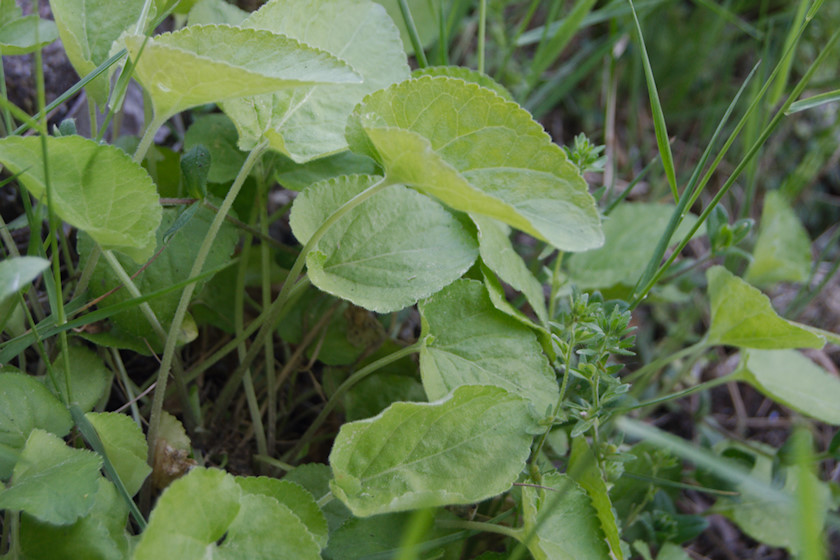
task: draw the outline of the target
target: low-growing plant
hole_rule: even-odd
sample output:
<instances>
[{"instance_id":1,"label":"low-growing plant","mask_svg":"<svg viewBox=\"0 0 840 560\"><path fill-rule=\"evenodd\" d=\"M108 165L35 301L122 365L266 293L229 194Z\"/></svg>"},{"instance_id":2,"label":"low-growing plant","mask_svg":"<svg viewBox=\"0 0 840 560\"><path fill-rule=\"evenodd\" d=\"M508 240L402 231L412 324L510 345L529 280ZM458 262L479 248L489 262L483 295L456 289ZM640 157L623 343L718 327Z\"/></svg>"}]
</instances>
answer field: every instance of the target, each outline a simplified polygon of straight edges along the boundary
<instances>
[{"instance_id":1,"label":"low-growing plant","mask_svg":"<svg viewBox=\"0 0 840 560\"><path fill-rule=\"evenodd\" d=\"M840 35L833 33L795 84L786 82L797 40L819 14L823 2L801 2L780 58L749 77L727 108L683 187L634 3L578 0L558 22L562 2L553 2L531 64L524 70L505 42L486 47L487 2L469 17L465 3L377 2L370 0L270 0L251 13L220 0L95 2L52 0L53 24L1 0L0 44L3 54L34 53L40 113L30 116L3 97L5 136L0 139L0 159L22 215L0 225L5 258L0 264L0 497L3 558L286 558L515 558L556 559L689 558L682 546L705 531L708 513L722 514L755 539L805 558L826 558L825 529L837 528L837 487L816 471L820 461L838 458L837 441L817 455L806 418L839 425L840 380L798 351L840 342L839 335L780 316L760 288L800 282L799 308L816 296L809 237L782 191L767 192L760 221L730 217L722 201L788 113L836 100L837 92L798 100ZM666 197L630 202L633 187L590 190L583 174L609 170L615 153L581 134L569 148L558 146L522 105L545 108L550 69L579 29L600 17L629 25L647 86ZM738 381L804 418L784 448L739 440L709 427L692 443L642 421L663 404ZM58 38L82 80L53 106L83 88L89 104L90 137L81 136L73 120L49 129L39 49ZM636 338L641 305L658 313L693 308L668 349ZM478 18L477 70L447 65L454 24ZM143 88L147 123L140 138L117 135L131 79ZM748 124L752 141L712 197L706 188L728 150ZM717 361L723 348L738 349L737 366L704 381L692 375L692 364ZM685 513L677 507L683 490L714 497L711 510ZM513 44L522 38L538 6L536 1L514 31ZM485 50L507 88L488 76ZM171 144L153 142L169 122ZM706 248L699 256L684 251L694 241ZM154 34L163 21L174 30ZM406 52L421 66L412 72Z\"/></svg>"}]
</instances>

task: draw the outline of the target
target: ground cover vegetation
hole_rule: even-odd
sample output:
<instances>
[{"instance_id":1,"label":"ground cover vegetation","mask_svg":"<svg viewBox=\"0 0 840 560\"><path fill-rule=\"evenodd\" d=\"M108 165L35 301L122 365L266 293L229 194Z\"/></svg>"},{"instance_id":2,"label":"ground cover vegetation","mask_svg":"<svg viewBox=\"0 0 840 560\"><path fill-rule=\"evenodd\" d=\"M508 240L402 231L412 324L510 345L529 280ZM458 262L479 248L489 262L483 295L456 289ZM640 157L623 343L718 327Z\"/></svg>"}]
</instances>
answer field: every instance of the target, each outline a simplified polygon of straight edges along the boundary
<instances>
[{"instance_id":1,"label":"ground cover vegetation","mask_svg":"<svg viewBox=\"0 0 840 560\"><path fill-rule=\"evenodd\" d=\"M10 559L309 558L352 559L563 559L830 558L838 554L840 256L838 138L840 4L818 0L636 0L466 1L276 0L237 4L220 0L54 0L37 7L0 0L0 49L3 55L0 252L0 555ZM49 91L55 51L82 77L71 88ZM11 73L21 59L32 67L30 96Z\"/></svg>"}]
</instances>

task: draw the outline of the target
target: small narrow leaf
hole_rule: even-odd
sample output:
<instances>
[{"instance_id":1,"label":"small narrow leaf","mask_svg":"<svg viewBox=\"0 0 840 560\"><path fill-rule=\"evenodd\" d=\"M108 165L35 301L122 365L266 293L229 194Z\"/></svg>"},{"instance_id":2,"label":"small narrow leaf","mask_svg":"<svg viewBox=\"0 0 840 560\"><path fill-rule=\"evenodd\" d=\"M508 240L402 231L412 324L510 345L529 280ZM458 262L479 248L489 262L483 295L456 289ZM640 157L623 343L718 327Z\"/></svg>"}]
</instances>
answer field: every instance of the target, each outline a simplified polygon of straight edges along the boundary
<instances>
[{"instance_id":1,"label":"small narrow leaf","mask_svg":"<svg viewBox=\"0 0 840 560\"><path fill-rule=\"evenodd\" d=\"M822 348L825 342L823 338L797 325L778 316L772 307L769 298L756 289L721 266L714 266L707 271L708 289L711 302L711 325L707 334L707 344L712 345L727 345L745 348L768 349L799 348Z\"/></svg>"},{"instance_id":2,"label":"small narrow leaf","mask_svg":"<svg viewBox=\"0 0 840 560\"><path fill-rule=\"evenodd\" d=\"M471 503L491 497L509 489L518 476L529 454L532 437L528 432L533 426L526 401L497 387L487 386L462 386L442 400L431 403L395 403L375 418L344 424L336 439L330 458L335 479L331 482L332 491L358 516L453 504Z\"/></svg>"},{"instance_id":3,"label":"small narrow leaf","mask_svg":"<svg viewBox=\"0 0 840 560\"><path fill-rule=\"evenodd\" d=\"M242 27L260 29L284 35L329 53L347 62L363 78L360 83L335 84L278 91L264 96L243 98L224 103L223 109L235 122L240 133L240 147L250 149L266 136L273 148L297 162L303 162L347 149L344 132L347 119L355 106L365 95L408 77L409 69L397 29L383 8L370 0L311 0L307 2L292 0L270 0L241 23Z\"/></svg>"},{"instance_id":4,"label":"small narrow leaf","mask_svg":"<svg viewBox=\"0 0 840 560\"><path fill-rule=\"evenodd\" d=\"M111 413L86 413L86 417L94 427L104 446L107 455L130 496L136 494L151 471L151 467L147 463L148 448L143 432L131 418L123 414Z\"/></svg>"},{"instance_id":5,"label":"small narrow leaf","mask_svg":"<svg viewBox=\"0 0 840 560\"><path fill-rule=\"evenodd\" d=\"M93 506L99 483L102 462L99 456L87 450L69 448L59 437L36 427L30 434L15 466L10 484L0 492L0 509L25 512L41 521L55 525L68 525L87 514Z\"/></svg>"},{"instance_id":6,"label":"small narrow leaf","mask_svg":"<svg viewBox=\"0 0 840 560\"><path fill-rule=\"evenodd\" d=\"M61 437L67 434L72 426L72 420L68 411L54 395L33 377L20 373L0 373L0 480L7 480L11 475L19 454L33 429L40 428Z\"/></svg>"},{"instance_id":7,"label":"small narrow leaf","mask_svg":"<svg viewBox=\"0 0 840 560\"><path fill-rule=\"evenodd\" d=\"M532 404L537 415L544 415L556 406L559 390L555 377L536 337L531 330L494 307L482 283L470 280L459 280L420 304L425 342L420 353L420 368L424 386L430 400L439 399L455 388L464 385L494 385L525 398Z\"/></svg>"},{"instance_id":8,"label":"small narrow leaf","mask_svg":"<svg viewBox=\"0 0 840 560\"><path fill-rule=\"evenodd\" d=\"M461 276L473 263L477 255L476 241L457 218L435 201L399 185L391 185L362 203L332 225L307 258L308 274L314 285L325 291L373 311L388 312L402 309L435 292ZM314 184L306 189L295 201L290 220L295 235L301 243L306 243L321 224L342 205L380 179L372 176L343 176Z\"/></svg>"},{"instance_id":9,"label":"small narrow leaf","mask_svg":"<svg viewBox=\"0 0 840 560\"><path fill-rule=\"evenodd\" d=\"M388 178L427 193L458 210L492 217L568 251L580 251L600 246L603 242L598 212L584 180L562 151L524 109L485 88L454 78L425 76L396 84L368 96L355 110L348 123L347 136L351 149L374 158L382 165Z\"/></svg>"},{"instance_id":10,"label":"small narrow leaf","mask_svg":"<svg viewBox=\"0 0 840 560\"><path fill-rule=\"evenodd\" d=\"M567 475L555 472L544 476L540 484L545 489L526 486L522 487L522 503L525 526L521 529L523 538L530 537L528 547L535 560L571 560L609 558L610 554L601 531L596 513L586 492L573 480Z\"/></svg>"},{"instance_id":11,"label":"small narrow leaf","mask_svg":"<svg viewBox=\"0 0 840 560\"><path fill-rule=\"evenodd\" d=\"M753 259L743 279L759 287L772 285L778 282L804 282L809 278L811 267L811 243L806 230L784 197L777 191L771 191L765 198L758 235L753 253Z\"/></svg>"},{"instance_id":12,"label":"small narrow leaf","mask_svg":"<svg viewBox=\"0 0 840 560\"><path fill-rule=\"evenodd\" d=\"M132 59L137 61L134 76L150 94L154 105L156 118L160 120L194 106L250 95L266 93L289 87L307 86L322 83L358 83L360 79L357 73L346 63L323 51L310 47L290 38L263 30L247 29L225 25L197 25L187 27L175 32L162 34L148 40L138 60L138 56L146 37L139 35L124 35L123 39Z\"/></svg>"},{"instance_id":13,"label":"small narrow leaf","mask_svg":"<svg viewBox=\"0 0 840 560\"><path fill-rule=\"evenodd\" d=\"M840 380L824 370L799 352L792 350L750 350L747 355L745 370L742 379L752 385L768 397L801 413L829 424L840 425Z\"/></svg>"},{"instance_id":14,"label":"small narrow leaf","mask_svg":"<svg viewBox=\"0 0 840 560\"><path fill-rule=\"evenodd\" d=\"M47 145L52 193L51 203L57 215L70 224L86 232L105 249L114 249L127 254L136 262L143 262L153 255L155 234L161 219L161 210L155 185L144 169L132 161L126 153L118 148L78 136L47 137ZM14 173L19 173L18 179L36 199L44 197L46 189L41 144L41 138L34 137L7 137L0 140L0 162Z\"/></svg>"},{"instance_id":15,"label":"small narrow leaf","mask_svg":"<svg viewBox=\"0 0 840 560\"><path fill-rule=\"evenodd\" d=\"M12 296L39 276L51 263L47 260L39 257L25 256L8 258L0 262L0 303Z\"/></svg>"}]
</instances>

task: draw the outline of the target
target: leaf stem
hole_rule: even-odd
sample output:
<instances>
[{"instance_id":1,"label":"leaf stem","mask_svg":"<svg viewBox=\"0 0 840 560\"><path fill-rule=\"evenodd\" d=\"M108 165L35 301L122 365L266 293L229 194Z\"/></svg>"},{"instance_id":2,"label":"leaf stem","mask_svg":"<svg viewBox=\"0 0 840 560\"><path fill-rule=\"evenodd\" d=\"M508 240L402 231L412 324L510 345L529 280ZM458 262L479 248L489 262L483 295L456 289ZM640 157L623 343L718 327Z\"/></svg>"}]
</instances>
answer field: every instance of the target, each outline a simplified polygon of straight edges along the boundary
<instances>
[{"instance_id":1,"label":"leaf stem","mask_svg":"<svg viewBox=\"0 0 840 560\"><path fill-rule=\"evenodd\" d=\"M166 118L158 118L156 114L146 129L133 157L134 163L141 164L153 141L156 133L164 124L166 122Z\"/></svg>"},{"instance_id":2,"label":"leaf stem","mask_svg":"<svg viewBox=\"0 0 840 560\"><path fill-rule=\"evenodd\" d=\"M298 453L311 439L332 411L340 402L346 392L365 378L383 367L419 351L422 347L424 341L420 340L413 344L390 354L371 363L354 373L339 386L330 398L321 411L300 439L291 450L284 454L282 460L295 462Z\"/></svg>"},{"instance_id":3,"label":"leaf stem","mask_svg":"<svg viewBox=\"0 0 840 560\"><path fill-rule=\"evenodd\" d=\"M409 7L406 0L398 0L399 7L414 50L414 54L420 68L425 68L429 66L424 50Z\"/></svg>"},{"instance_id":4,"label":"leaf stem","mask_svg":"<svg viewBox=\"0 0 840 560\"><path fill-rule=\"evenodd\" d=\"M500 534L514 539L521 542L522 538L522 533L520 529L515 529L507 526L484 522L467 520L448 520L442 519L435 522L436 526L444 528L453 528Z\"/></svg>"},{"instance_id":5,"label":"leaf stem","mask_svg":"<svg viewBox=\"0 0 840 560\"><path fill-rule=\"evenodd\" d=\"M478 72L483 73L485 72L485 52L486 30L486 19L487 13L486 0L480 0L479 7L478 36L477 54L478 58L477 63L477 68Z\"/></svg>"}]
</instances>

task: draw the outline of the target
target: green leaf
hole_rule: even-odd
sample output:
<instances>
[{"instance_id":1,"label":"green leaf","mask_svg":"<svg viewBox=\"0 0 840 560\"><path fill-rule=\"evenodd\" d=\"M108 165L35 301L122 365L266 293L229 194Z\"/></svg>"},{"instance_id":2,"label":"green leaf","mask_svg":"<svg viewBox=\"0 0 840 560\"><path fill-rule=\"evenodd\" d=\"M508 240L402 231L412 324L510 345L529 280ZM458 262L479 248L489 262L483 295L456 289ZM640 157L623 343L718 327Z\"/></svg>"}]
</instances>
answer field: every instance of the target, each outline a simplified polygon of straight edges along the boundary
<instances>
[{"instance_id":1,"label":"green leaf","mask_svg":"<svg viewBox=\"0 0 840 560\"><path fill-rule=\"evenodd\" d=\"M328 465L315 463L308 463L299 466L288 472L283 480L301 485L319 501L331 494L329 484L332 477L332 471ZM321 508L327 521L330 535L335 535L335 531L352 517L350 510L339 500L329 499L325 505Z\"/></svg>"},{"instance_id":2,"label":"green leaf","mask_svg":"<svg viewBox=\"0 0 840 560\"><path fill-rule=\"evenodd\" d=\"M398 401L423 402L427 398L423 388L418 380L411 376L400 373L381 372L367 377L351 388L345 395L344 404L346 420L351 421L375 416L391 404ZM412 361L412 366L417 367Z\"/></svg>"},{"instance_id":3,"label":"green leaf","mask_svg":"<svg viewBox=\"0 0 840 560\"><path fill-rule=\"evenodd\" d=\"M223 24L238 25L250 14L225 0L201 0L195 4L189 12L187 25L209 24Z\"/></svg>"},{"instance_id":4,"label":"green leaf","mask_svg":"<svg viewBox=\"0 0 840 560\"><path fill-rule=\"evenodd\" d=\"M121 560L127 558L129 545L125 529L128 513L127 505L118 494L113 484L101 476L98 480L99 489L96 493L91 511L71 525L59 527L38 521L26 515L21 518L20 540L22 549L27 560Z\"/></svg>"},{"instance_id":5,"label":"green leaf","mask_svg":"<svg viewBox=\"0 0 840 560\"><path fill-rule=\"evenodd\" d=\"M521 530L523 538L531 536L528 547L535 560L571 560L603 558L609 558L610 554L599 525L598 517L587 494L574 480L564 474L554 472L544 476L539 485L552 490L527 486L522 487L522 501L524 525Z\"/></svg>"},{"instance_id":6,"label":"green leaf","mask_svg":"<svg viewBox=\"0 0 840 560\"><path fill-rule=\"evenodd\" d=\"M18 457L32 431L37 427L62 437L68 433L73 424L68 410L45 387L34 378L22 373L0 373L0 480L6 480L11 476Z\"/></svg>"},{"instance_id":7,"label":"green leaf","mask_svg":"<svg viewBox=\"0 0 840 560\"><path fill-rule=\"evenodd\" d=\"M122 0L119 9L115 10L110 0L51 0L50 4L67 57L80 77L86 76L110 57L112 45L124 31L134 28L142 13L144 0ZM110 88L109 77L107 73L99 76L86 86L87 93L102 107L107 103Z\"/></svg>"},{"instance_id":8,"label":"green leaf","mask_svg":"<svg viewBox=\"0 0 840 560\"><path fill-rule=\"evenodd\" d=\"M193 468L188 474L172 483L160 497L134 553L133 560L156 560L162 558L178 558L182 560L202 560L206 558L263 560L276 559L302 560L319 558L319 546L307 528L288 507L268 495L243 492L233 476L216 469Z\"/></svg>"},{"instance_id":9,"label":"green leaf","mask_svg":"<svg viewBox=\"0 0 840 560\"><path fill-rule=\"evenodd\" d=\"M414 70L411 75L412 78L418 78L424 76L436 76L456 78L473 83L493 91L502 97L510 101L514 101L512 94L503 86L486 74L461 66L429 66L427 67Z\"/></svg>"},{"instance_id":10,"label":"green leaf","mask_svg":"<svg viewBox=\"0 0 840 560\"><path fill-rule=\"evenodd\" d=\"M744 276L745 280L759 287L769 286L779 282L804 282L809 278L811 267L811 243L807 232L783 195L776 191L771 191L765 198L760 225L752 260Z\"/></svg>"},{"instance_id":11,"label":"green leaf","mask_svg":"<svg viewBox=\"0 0 840 560\"><path fill-rule=\"evenodd\" d=\"M572 450L567 471L572 478L584 489L590 498L612 556L618 560L622 560L624 556L621 547L620 536L616 518L616 514L611 502L606 484L591 448L583 437L573 438Z\"/></svg>"},{"instance_id":12,"label":"green leaf","mask_svg":"<svg viewBox=\"0 0 840 560\"><path fill-rule=\"evenodd\" d=\"M138 492L146 478L151 472L151 468L147 463L148 447L143 433L139 426L129 417L123 414L113 413L86 413L86 417L94 427L104 446L107 455L124 485L129 495L133 496Z\"/></svg>"},{"instance_id":13,"label":"green leaf","mask_svg":"<svg viewBox=\"0 0 840 560\"><path fill-rule=\"evenodd\" d=\"M317 182L342 175L366 174L371 175L377 173L378 167L371 158L348 151L342 152L300 164L275 152L276 158L275 167L276 171L275 176L278 182L286 189L300 191Z\"/></svg>"},{"instance_id":14,"label":"green leaf","mask_svg":"<svg viewBox=\"0 0 840 560\"><path fill-rule=\"evenodd\" d=\"M187 151L198 145L203 145L209 150L211 158L211 164L208 177L209 182L220 183L232 182L238 173L247 156L244 152L240 151L237 146L237 133L236 128L229 118L222 114L216 113L197 117L187 131L184 138L184 150Z\"/></svg>"},{"instance_id":15,"label":"green leaf","mask_svg":"<svg viewBox=\"0 0 840 560\"><path fill-rule=\"evenodd\" d=\"M461 385L494 385L526 399L532 405L537 416L548 414L556 406L559 392L555 376L533 332L528 328L494 307L483 284L477 281L461 279L420 304L423 327L424 344L420 353L420 368L424 386L429 399L437 400Z\"/></svg>"},{"instance_id":16,"label":"green leaf","mask_svg":"<svg viewBox=\"0 0 840 560\"><path fill-rule=\"evenodd\" d=\"M0 262L0 303L12 296L40 275L51 263L47 260L39 257L25 256L7 258Z\"/></svg>"},{"instance_id":17,"label":"green leaf","mask_svg":"<svg viewBox=\"0 0 840 560\"><path fill-rule=\"evenodd\" d=\"M344 132L347 119L355 106L365 95L408 77L409 69L397 28L380 6L369 0L313 0L306 2L294 0L271 0L241 23L242 27L260 29L284 35L340 58L348 63L362 78L361 82L298 88L261 96L244 98L224 103L223 108L236 124L240 134L240 147L251 150L263 137L269 139L272 148L298 162L303 162L347 149Z\"/></svg>"},{"instance_id":18,"label":"green leaf","mask_svg":"<svg viewBox=\"0 0 840 560\"><path fill-rule=\"evenodd\" d=\"M725 345L745 348L768 349L799 348L822 348L825 342L823 338L797 325L778 316L772 307L769 298L756 289L721 266L714 266L707 271L708 289L711 302L711 322L706 341L710 345Z\"/></svg>"},{"instance_id":19,"label":"green leaf","mask_svg":"<svg viewBox=\"0 0 840 560\"><path fill-rule=\"evenodd\" d=\"M653 203L626 203L617 207L604 221L603 227L605 238L604 246L595 250L568 256L568 274L580 288L589 290L604 289L620 285L632 288L644 272L646 264L652 256L660 239L664 234L674 209L674 205ZM698 219L689 213L671 238L674 245L687 234Z\"/></svg>"},{"instance_id":20,"label":"green leaf","mask_svg":"<svg viewBox=\"0 0 840 560\"><path fill-rule=\"evenodd\" d=\"M85 231L106 250L113 249L127 254L136 262L144 262L153 255L155 232L160 222L161 210L155 186L148 174L120 149L78 136L47 137L52 203L56 214L71 225ZM46 187L40 137L17 137L0 138L0 160L11 172L20 174L18 179L36 199L45 197Z\"/></svg>"},{"instance_id":21,"label":"green leaf","mask_svg":"<svg viewBox=\"0 0 840 560\"><path fill-rule=\"evenodd\" d=\"M432 45L438 35L438 17L433 3L427 0L406 0L409 8L422 45L426 48ZM404 18L400 10L398 0L377 0L386 10L389 16L398 27L405 52L412 56L414 51Z\"/></svg>"},{"instance_id":22,"label":"green leaf","mask_svg":"<svg viewBox=\"0 0 840 560\"><path fill-rule=\"evenodd\" d=\"M203 207L198 210L190 221L179 229L159 255L133 280L141 293L147 294L167 287L174 283L187 280L197 251L210 226L214 213ZM153 348L162 347L159 338L140 309L136 307L111 316L116 332L127 334L139 340L146 338ZM228 263L238 240L238 233L232 225L225 223L220 230L205 262L203 273ZM104 259L100 258L95 267L89 288L90 294L97 298L122 285L120 280ZM164 329L168 329L180 299L180 291L174 291L148 302ZM163 211L163 218L156 234L155 253L163 247L163 236L177 218L179 209L169 208ZM119 289L103 300L106 305L117 304L132 299L131 293L124 289ZM79 236L78 249L82 261L86 261L94 248L89 238ZM129 275L137 273L141 268L127 259L117 256L120 262ZM196 283L196 293L200 292L208 278Z\"/></svg>"},{"instance_id":23,"label":"green leaf","mask_svg":"<svg viewBox=\"0 0 840 560\"><path fill-rule=\"evenodd\" d=\"M351 149L374 158L382 165L388 178L432 195L455 209L492 217L567 251L578 251L599 247L603 242L599 215L585 182L563 152L525 110L492 91L459 79L442 77L421 77L396 84L368 96L355 110L348 123L347 136Z\"/></svg>"},{"instance_id":24,"label":"green leaf","mask_svg":"<svg viewBox=\"0 0 840 560\"><path fill-rule=\"evenodd\" d=\"M97 353L89 348L80 346L71 346L67 349L71 366L71 372L69 381L70 391L70 401L77 403L82 410L87 411L92 409L110 386L113 375L111 371L106 367ZM53 362L53 372L57 386L53 384L53 379L49 376L44 378L45 385L59 398L66 392L67 383L64 368L64 359L60 356Z\"/></svg>"},{"instance_id":25,"label":"green leaf","mask_svg":"<svg viewBox=\"0 0 840 560\"><path fill-rule=\"evenodd\" d=\"M9 486L0 492L0 509L25 512L41 521L55 525L68 525L87 514L93 506L99 483L102 461L98 455L86 450L69 448L59 437L37 428L31 432L17 462Z\"/></svg>"},{"instance_id":26,"label":"green leaf","mask_svg":"<svg viewBox=\"0 0 840 560\"><path fill-rule=\"evenodd\" d=\"M156 119L161 121L170 116L194 106L250 95L267 93L284 88L306 86L322 83L358 83L360 79L357 73L346 63L325 52L300 43L293 39L262 30L246 29L224 25L198 25L184 28L175 32L162 34L148 40L138 60L138 55L146 37L138 35L124 35L123 39L132 59L137 61L134 76L148 92L154 105Z\"/></svg>"},{"instance_id":27,"label":"green leaf","mask_svg":"<svg viewBox=\"0 0 840 560\"><path fill-rule=\"evenodd\" d=\"M496 495L510 488L522 469L529 454L532 437L528 432L533 426L526 401L497 387L487 386L461 386L444 399L431 403L395 403L374 419L343 424L329 456L335 479L331 482L332 491L358 516L453 504L473 503Z\"/></svg>"},{"instance_id":28,"label":"green leaf","mask_svg":"<svg viewBox=\"0 0 840 560\"><path fill-rule=\"evenodd\" d=\"M487 267L498 275L500 279L524 295L540 321L544 326L548 321L548 314L545 303L545 297L541 283L534 277L512 245L509 236L509 229L503 224L490 218L476 215L473 220L478 228L479 250L482 261Z\"/></svg>"},{"instance_id":29,"label":"green leaf","mask_svg":"<svg viewBox=\"0 0 840 560\"><path fill-rule=\"evenodd\" d=\"M362 203L332 225L307 258L308 275L314 285L322 290L374 311L383 313L402 309L437 291L461 276L473 263L477 255L476 242L462 223L438 203L400 185L391 185ZM382 178L372 176L345 176L318 183L307 188L295 201L290 220L294 234L301 243L306 243L322 223L335 211L354 196Z\"/></svg>"},{"instance_id":30,"label":"green leaf","mask_svg":"<svg viewBox=\"0 0 840 560\"><path fill-rule=\"evenodd\" d=\"M840 425L840 380L823 369L797 351L791 350L750 350L747 355L745 368L742 372L742 379L770 398L808 416L833 425Z\"/></svg>"},{"instance_id":31,"label":"green leaf","mask_svg":"<svg viewBox=\"0 0 840 560\"><path fill-rule=\"evenodd\" d=\"M41 19L36 15L32 15L17 18L0 26L0 49L4 55L20 55L30 53L51 43L58 38L58 31L53 21Z\"/></svg>"}]
</instances>

